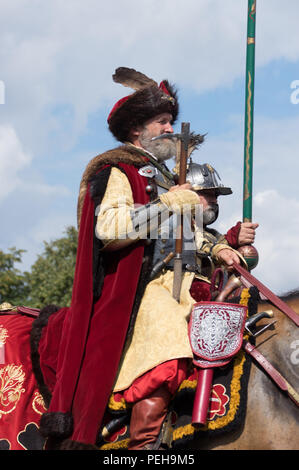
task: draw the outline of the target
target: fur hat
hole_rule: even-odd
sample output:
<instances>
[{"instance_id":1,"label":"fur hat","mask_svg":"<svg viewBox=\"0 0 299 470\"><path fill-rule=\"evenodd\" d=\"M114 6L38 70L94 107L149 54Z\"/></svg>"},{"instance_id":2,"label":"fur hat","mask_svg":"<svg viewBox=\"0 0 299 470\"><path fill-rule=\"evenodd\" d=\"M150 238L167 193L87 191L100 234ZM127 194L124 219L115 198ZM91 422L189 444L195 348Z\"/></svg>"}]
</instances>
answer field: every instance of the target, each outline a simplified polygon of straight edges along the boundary
<instances>
[{"instance_id":1,"label":"fur hat","mask_svg":"<svg viewBox=\"0 0 299 470\"><path fill-rule=\"evenodd\" d=\"M124 142L128 139L129 132L135 127L142 124L153 117L163 113L169 113L173 116L172 123L177 119L179 108L177 98L177 93L173 86L165 79L159 85L153 80L136 70L124 67L119 67L115 72L113 79L116 83L120 83L135 90L134 93L119 100L112 109L108 117L108 122L110 130L117 140Z\"/></svg>"}]
</instances>

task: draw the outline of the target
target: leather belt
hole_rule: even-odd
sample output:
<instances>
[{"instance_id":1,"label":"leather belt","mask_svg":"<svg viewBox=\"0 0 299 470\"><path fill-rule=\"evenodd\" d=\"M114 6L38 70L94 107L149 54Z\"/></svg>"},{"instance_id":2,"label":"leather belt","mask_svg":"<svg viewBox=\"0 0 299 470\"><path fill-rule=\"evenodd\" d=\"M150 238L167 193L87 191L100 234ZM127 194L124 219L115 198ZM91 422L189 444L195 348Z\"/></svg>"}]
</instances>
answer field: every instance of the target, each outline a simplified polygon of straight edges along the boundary
<instances>
[{"instance_id":1,"label":"leather belt","mask_svg":"<svg viewBox=\"0 0 299 470\"><path fill-rule=\"evenodd\" d=\"M243 349L255 359L258 363L268 374L281 390L285 391L295 404L299 407L299 394L295 390L284 378L272 365L252 344L247 341L243 341Z\"/></svg>"},{"instance_id":2,"label":"leather belt","mask_svg":"<svg viewBox=\"0 0 299 470\"><path fill-rule=\"evenodd\" d=\"M236 271L247 281L253 286L257 287L258 290L273 304L280 310L284 313L299 327L299 315L284 302L271 291L263 284L253 276L245 269L234 262L233 266Z\"/></svg>"}]
</instances>

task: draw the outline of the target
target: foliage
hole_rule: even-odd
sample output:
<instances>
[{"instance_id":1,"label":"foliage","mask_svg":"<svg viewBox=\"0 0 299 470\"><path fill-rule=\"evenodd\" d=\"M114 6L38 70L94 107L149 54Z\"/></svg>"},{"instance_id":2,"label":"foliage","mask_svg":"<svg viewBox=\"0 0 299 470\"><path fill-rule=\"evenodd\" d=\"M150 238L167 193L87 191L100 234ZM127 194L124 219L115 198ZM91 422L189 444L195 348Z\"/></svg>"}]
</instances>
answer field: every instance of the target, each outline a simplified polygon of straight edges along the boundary
<instances>
[{"instance_id":1,"label":"foliage","mask_svg":"<svg viewBox=\"0 0 299 470\"><path fill-rule=\"evenodd\" d=\"M4 302L8 302L13 305L22 305L28 294L30 289L26 277L20 270L15 267L15 263L21 263L24 250L13 248L8 249L8 253L5 253L0 249L0 304Z\"/></svg>"},{"instance_id":2,"label":"foliage","mask_svg":"<svg viewBox=\"0 0 299 470\"><path fill-rule=\"evenodd\" d=\"M78 234L77 231L72 225L65 230L65 236L50 242L44 242L44 250L42 254L38 256L36 262L32 265L30 273L26 273L27 282L30 287L30 293L27 301L27 305L38 308L42 307L48 304L55 304L62 307L70 305L76 258Z\"/></svg>"},{"instance_id":3,"label":"foliage","mask_svg":"<svg viewBox=\"0 0 299 470\"><path fill-rule=\"evenodd\" d=\"M76 229L71 226L66 228L64 236L51 242L44 242L44 251L37 258L30 271L23 273L15 267L15 263L21 263L24 250L21 249L11 248L5 253L0 250L0 303L7 302L13 305L23 305L40 308L48 304L55 304L59 306L69 306L71 299L76 258L78 234Z\"/></svg>"}]
</instances>

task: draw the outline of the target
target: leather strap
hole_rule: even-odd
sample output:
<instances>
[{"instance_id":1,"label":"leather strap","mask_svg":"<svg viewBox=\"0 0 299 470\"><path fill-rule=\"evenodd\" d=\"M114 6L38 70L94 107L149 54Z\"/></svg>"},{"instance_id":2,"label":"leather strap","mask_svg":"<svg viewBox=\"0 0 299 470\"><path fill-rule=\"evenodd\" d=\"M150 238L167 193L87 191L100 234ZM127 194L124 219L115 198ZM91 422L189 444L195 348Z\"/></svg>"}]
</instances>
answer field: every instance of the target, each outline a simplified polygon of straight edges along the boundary
<instances>
[{"instance_id":1,"label":"leather strap","mask_svg":"<svg viewBox=\"0 0 299 470\"><path fill-rule=\"evenodd\" d=\"M38 317L40 312L40 309L28 307L20 306L17 309L18 313L19 313L36 317Z\"/></svg>"},{"instance_id":2,"label":"leather strap","mask_svg":"<svg viewBox=\"0 0 299 470\"><path fill-rule=\"evenodd\" d=\"M18 306L14 307L10 308L12 309L0 311L0 314L3 315L14 315L18 313L23 315L27 315L35 317L38 317L40 313L40 309L28 307L21 306Z\"/></svg>"},{"instance_id":3,"label":"leather strap","mask_svg":"<svg viewBox=\"0 0 299 470\"><path fill-rule=\"evenodd\" d=\"M257 287L260 292L273 304L280 310L285 314L299 327L299 315L291 308L271 291L263 284L253 276L245 269L241 266L235 263L234 262L233 266L236 271L243 277L253 286Z\"/></svg>"},{"instance_id":4,"label":"leather strap","mask_svg":"<svg viewBox=\"0 0 299 470\"><path fill-rule=\"evenodd\" d=\"M268 374L281 390L285 391L295 404L299 407L299 395L294 389L284 378L260 352L252 344L247 341L243 341L243 349L255 359L258 363Z\"/></svg>"}]
</instances>

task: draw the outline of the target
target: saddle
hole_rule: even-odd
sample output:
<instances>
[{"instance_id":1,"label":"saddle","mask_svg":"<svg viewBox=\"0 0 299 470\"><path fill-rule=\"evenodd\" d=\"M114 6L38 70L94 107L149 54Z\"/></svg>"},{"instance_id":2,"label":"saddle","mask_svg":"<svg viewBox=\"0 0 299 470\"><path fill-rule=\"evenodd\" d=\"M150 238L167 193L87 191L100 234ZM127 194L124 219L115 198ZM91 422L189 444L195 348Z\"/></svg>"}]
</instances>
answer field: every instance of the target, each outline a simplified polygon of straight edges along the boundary
<instances>
[{"instance_id":1,"label":"saddle","mask_svg":"<svg viewBox=\"0 0 299 470\"><path fill-rule=\"evenodd\" d=\"M12 306L9 302L5 302L0 305L0 314L9 315L18 313L24 315L28 315L34 317L38 317L40 312L40 309L22 306Z\"/></svg>"}]
</instances>

